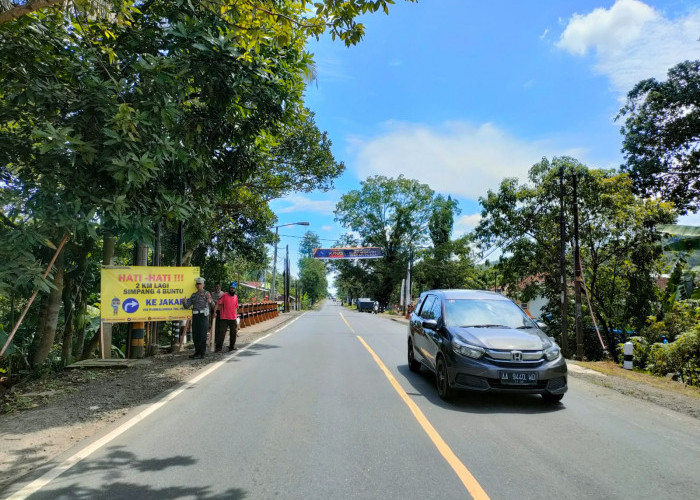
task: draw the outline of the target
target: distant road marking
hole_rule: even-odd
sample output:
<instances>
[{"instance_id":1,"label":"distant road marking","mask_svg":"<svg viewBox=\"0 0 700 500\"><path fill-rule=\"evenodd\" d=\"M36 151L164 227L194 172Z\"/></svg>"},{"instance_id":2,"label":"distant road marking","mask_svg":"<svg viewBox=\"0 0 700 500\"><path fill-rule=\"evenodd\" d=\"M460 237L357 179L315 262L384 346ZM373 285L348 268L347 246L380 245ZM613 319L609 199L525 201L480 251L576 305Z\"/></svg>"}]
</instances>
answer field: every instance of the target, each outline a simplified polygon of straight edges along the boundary
<instances>
[{"instance_id":1,"label":"distant road marking","mask_svg":"<svg viewBox=\"0 0 700 500\"><path fill-rule=\"evenodd\" d=\"M70 457L18 491L5 500L17 500L24 499L37 492L52 481L78 463L86 458L97 450L111 441L181 394L186 390L210 374L233 358L248 350L252 346L287 327L304 315L302 314L273 331L249 344L223 359L213 364L185 383L179 388L167 394L160 400L152 404L106 435L83 448Z\"/></svg>"},{"instance_id":2,"label":"distant road marking","mask_svg":"<svg viewBox=\"0 0 700 500\"><path fill-rule=\"evenodd\" d=\"M395 378L381 360L361 336L357 335L358 340L362 343L378 365L401 398L409 408L420 425L429 437L443 457L453 469L468 491L471 496L476 500L489 500L488 496L479 483L442 438L419 408L403 389ZM354 329L350 326L345 317L340 313L341 317L352 333L355 333Z\"/></svg>"}]
</instances>

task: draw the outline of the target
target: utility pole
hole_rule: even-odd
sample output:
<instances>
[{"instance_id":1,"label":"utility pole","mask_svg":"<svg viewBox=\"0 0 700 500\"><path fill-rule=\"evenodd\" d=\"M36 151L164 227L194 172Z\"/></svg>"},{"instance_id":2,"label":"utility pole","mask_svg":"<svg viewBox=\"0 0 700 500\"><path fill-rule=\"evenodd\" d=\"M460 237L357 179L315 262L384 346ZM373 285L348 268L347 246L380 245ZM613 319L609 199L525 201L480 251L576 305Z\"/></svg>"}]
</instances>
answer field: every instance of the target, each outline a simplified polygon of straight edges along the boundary
<instances>
[{"instance_id":1,"label":"utility pole","mask_svg":"<svg viewBox=\"0 0 700 500\"><path fill-rule=\"evenodd\" d=\"M273 261L272 276L269 301L276 301L277 292L276 289L276 269L277 251L277 247L279 236L279 227L284 227L294 225L310 226L310 223L306 221L303 222L297 222L285 224L274 226L275 232L274 248Z\"/></svg>"},{"instance_id":2,"label":"utility pole","mask_svg":"<svg viewBox=\"0 0 700 500\"><path fill-rule=\"evenodd\" d=\"M575 278L574 282L575 302L575 329L577 349L577 360L582 361L584 357L582 322L581 289L582 282L579 238L579 213L577 195L577 173L573 172L573 205L574 227L574 272Z\"/></svg>"},{"instance_id":3,"label":"utility pole","mask_svg":"<svg viewBox=\"0 0 700 500\"><path fill-rule=\"evenodd\" d=\"M406 308L407 308L406 312L408 312L408 308L412 301L412 289L411 276L412 270L413 252L414 252L413 248L410 248L409 255L409 259L407 271L406 282Z\"/></svg>"},{"instance_id":4,"label":"utility pole","mask_svg":"<svg viewBox=\"0 0 700 500\"><path fill-rule=\"evenodd\" d=\"M289 273L289 245L286 245L285 265L284 288L284 301L283 312L289 312L289 296L290 292L289 279L290 278Z\"/></svg>"},{"instance_id":5,"label":"utility pole","mask_svg":"<svg viewBox=\"0 0 700 500\"><path fill-rule=\"evenodd\" d=\"M561 300L561 347L564 357L568 357L568 333L567 297L566 262L566 231L565 206L564 166L559 168L560 186L560 278L561 292L560 296Z\"/></svg>"},{"instance_id":6,"label":"utility pole","mask_svg":"<svg viewBox=\"0 0 700 500\"><path fill-rule=\"evenodd\" d=\"M278 237L279 239L278 232L279 227L275 227L275 238L274 245L273 264L273 268L271 280L271 284L269 296L269 300L276 302L276 271L277 251Z\"/></svg>"}]
</instances>

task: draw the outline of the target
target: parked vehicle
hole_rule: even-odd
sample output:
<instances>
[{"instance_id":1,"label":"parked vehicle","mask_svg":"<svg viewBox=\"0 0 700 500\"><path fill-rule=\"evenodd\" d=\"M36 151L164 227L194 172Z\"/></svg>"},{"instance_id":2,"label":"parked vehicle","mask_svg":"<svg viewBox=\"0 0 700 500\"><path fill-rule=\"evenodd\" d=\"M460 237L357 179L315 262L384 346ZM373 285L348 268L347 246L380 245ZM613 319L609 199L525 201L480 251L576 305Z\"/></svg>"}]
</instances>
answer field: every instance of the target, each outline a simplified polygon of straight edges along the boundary
<instances>
[{"instance_id":1,"label":"parked vehicle","mask_svg":"<svg viewBox=\"0 0 700 500\"><path fill-rule=\"evenodd\" d=\"M358 298L356 303L358 312L367 312L372 313L374 310L375 303L372 299L368 298Z\"/></svg>"},{"instance_id":2,"label":"parked vehicle","mask_svg":"<svg viewBox=\"0 0 700 500\"><path fill-rule=\"evenodd\" d=\"M477 290L430 290L422 293L410 318L408 330L408 364L411 371L418 372L422 365L435 373L438 393L441 398L449 399L457 388L466 390L540 394L548 402L560 401L567 390L567 366L554 339L548 336L511 300L497 293Z\"/></svg>"}]
</instances>

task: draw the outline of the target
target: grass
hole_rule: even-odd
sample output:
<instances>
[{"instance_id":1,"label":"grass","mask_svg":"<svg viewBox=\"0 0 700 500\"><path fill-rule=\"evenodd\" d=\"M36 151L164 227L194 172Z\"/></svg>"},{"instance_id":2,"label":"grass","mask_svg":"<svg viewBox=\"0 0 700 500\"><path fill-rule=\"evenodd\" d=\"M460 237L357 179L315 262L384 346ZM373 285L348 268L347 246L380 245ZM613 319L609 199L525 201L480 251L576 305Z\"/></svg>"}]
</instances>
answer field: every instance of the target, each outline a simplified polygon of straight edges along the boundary
<instances>
[{"instance_id":1,"label":"grass","mask_svg":"<svg viewBox=\"0 0 700 500\"><path fill-rule=\"evenodd\" d=\"M18 394L9 394L4 397L0 406L0 414L10 414L16 411L32 408L38 406L31 398Z\"/></svg>"},{"instance_id":2,"label":"grass","mask_svg":"<svg viewBox=\"0 0 700 500\"><path fill-rule=\"evenodd\" d=\"M700 388L686 385L680 382L664 377L657 376L637 369L631 370L624 369L619 365L611 361L599 361L587 362L575 362L581 366L608 375L622 377L639 383L643 383L663 390L670 391L693 397L700 398Z\"/></svg>"}]
</instances>

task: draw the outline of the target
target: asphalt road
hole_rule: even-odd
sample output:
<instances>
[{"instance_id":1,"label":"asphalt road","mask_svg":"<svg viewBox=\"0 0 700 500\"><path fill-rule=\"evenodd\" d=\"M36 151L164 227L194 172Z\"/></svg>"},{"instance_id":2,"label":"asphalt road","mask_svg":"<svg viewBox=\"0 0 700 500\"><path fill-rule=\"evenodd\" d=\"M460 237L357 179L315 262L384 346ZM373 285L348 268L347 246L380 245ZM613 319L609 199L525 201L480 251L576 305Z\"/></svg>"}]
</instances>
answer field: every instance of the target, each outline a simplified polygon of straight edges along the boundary
<instances>
[{"instance_id":1,"label":"asphalt road","mask_svg":"<svg viewBox=\"0 0 700 500\"><path fill-rule=\"evenodd\" d=\"M208 366L193 382L156 404L143 409L124 425L90 444L90 448L70 451L63 464L22 485L15 498L50 499L368 499L481 498L504 499L695 499L700 491L700 428L696 420L574 378L561 405L546 405L539 396L462 394L449 404L437 398L433 375L410 373L406 364L406 326L371 314L359 313L328 303L320 311L307 313L221 363Z\"/></svg>"}]
</instances>

